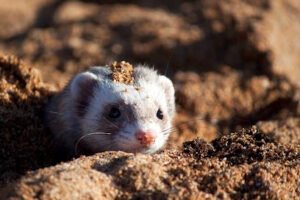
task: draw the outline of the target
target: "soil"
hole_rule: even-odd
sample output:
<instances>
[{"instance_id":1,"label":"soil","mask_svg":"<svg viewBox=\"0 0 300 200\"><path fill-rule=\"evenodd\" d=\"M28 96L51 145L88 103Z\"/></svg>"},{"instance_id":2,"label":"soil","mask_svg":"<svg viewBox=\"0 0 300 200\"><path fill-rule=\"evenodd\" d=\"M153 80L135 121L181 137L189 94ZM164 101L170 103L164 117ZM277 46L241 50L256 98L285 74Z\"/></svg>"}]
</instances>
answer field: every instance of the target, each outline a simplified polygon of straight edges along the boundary
<instances>
[{"instance_id":1,"label":"soil","mask_svg":"<svg viewBox=\"0 0 300 200\"><path fill-rule=\"evenodd\" d=\"M89 0L75 1L53 0L29 0L26 4L21 0L10 2L0 0L0 95L0 199L225 199L297 199L300 195L300 56L300 7L297 0L225 1L205 0L184 1L180 0L163 2L155 0L148 1L101 1ZM133 154L122 152L105 152L90 156L82 156L71 161L61 162L53 152L51 136L43 124L44 108L50 98L65 85L73 75L95 65L110 65L115 59L118 63L125 59L134 66L138 63L147 63L172 79L176 90L176 104L177 114L174 121L175 130L163 150L153 155Z\"/></svg>"},{"instance_id":2,"label":"soil","mask_svg":"<svg viewBox=\"0 0 300 200\"><path fill-rule=\"evenodd\" d=\"M88 157L82 157L71 162L61 164L29 173L3 190L4 198L45 199L163 199L197 199L201 198L218 199L253 199L257 198L270 199L296 199L299 195L300 148L296 146L275 144L269 137L254 128L245 130L218 138L210 143L197 139L183 144L183 150L170 149L154 155L133 154L121 152L107 152Z\"/></svg>"},{"instance_id":3,"label":"soil","mask_svg":"<svg viewBox=\"0 0 300 200\"><path fill-rule=\"evenodd\" d=\"M0 111L0 147L1 145L0 185L4 184L9 179L17 178L20 174L24 174L27 170L31 170L50 165L55 163L51 154L51 140L49 134L46 133L43 123L43 108L49 97L53 94L50 87L44 84L41 80L39 71L36 69L31 67L27 67L24 63L15 57L11 56L0 56Z\"/></svg>"},{"instance_id":4,"label":"soil","mask_svg":"<svg viewBox=\"0 0 300 200\"><path fill-rule=\"evenodd\" d=\"M134 78L132 75L133 71L133 67L131 64L124 61L117 63L116 61L111 64L110 68L112 71L111 78L113 81L123 83L129 85L133 85L134 83Z\"/></svg>"}]
</instances>

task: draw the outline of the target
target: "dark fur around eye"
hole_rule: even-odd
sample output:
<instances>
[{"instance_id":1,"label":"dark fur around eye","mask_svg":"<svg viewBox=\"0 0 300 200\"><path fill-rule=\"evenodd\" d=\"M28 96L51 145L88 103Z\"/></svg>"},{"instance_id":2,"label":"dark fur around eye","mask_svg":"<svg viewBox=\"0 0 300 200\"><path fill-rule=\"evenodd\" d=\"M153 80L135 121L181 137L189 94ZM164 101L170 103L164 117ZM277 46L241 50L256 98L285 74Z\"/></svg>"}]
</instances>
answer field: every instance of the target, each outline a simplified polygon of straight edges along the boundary
<instances>
[{"instance_id":1,"label":"dark fur around eye","mask_svg":"<svg viewBox=\"0 0 300 200\"><path fill-rule=\"evenodd\" d=\"M163 117L163 113L159 108L156 115L159 119L161 119L162 120L164 116Z\"/></svg>"},{"instance_id":2,"label":"dark fur around eye","mask_svg":"<svg viewBox=\"0 0 300 200\"><path fill-rule=\"evenodd\" d=\"M121 113L119 109L114 107L112 107L108 115L110 118L115 119L120 117L121 115Z\"/></svg>"}]
</instances>

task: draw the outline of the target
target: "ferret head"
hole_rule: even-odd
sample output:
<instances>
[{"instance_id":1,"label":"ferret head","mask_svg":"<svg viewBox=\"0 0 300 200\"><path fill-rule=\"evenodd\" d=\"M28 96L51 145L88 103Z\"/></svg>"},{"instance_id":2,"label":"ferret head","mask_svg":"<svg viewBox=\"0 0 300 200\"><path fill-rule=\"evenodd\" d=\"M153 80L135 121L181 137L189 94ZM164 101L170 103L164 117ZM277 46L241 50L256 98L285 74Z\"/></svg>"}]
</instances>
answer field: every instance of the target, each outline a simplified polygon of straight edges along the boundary
<instances>
[{"instance_id":1,"label":"ferret head","mask_svg":"<svg viewBox=\"0 0 300 200\"><path fill-rule=\"evenodd\" d=\"M71 93L74 112L80 124L82 135L90 133L102 132L110 134L97 135L86 139L84 148L94 153L109 150L119 150L129 152L133 152L152 153L160 149L165 143L171 131L172 121L175 111L174 88L172 82L166 77L158 74L154 70L144 67L136 67L133 74L135 81L134 85L128 85L112 81L109 76L111 72L109 68L103 67L96 67L88 71L78 75L71 81Z\"/></svg>"}]
</instances>

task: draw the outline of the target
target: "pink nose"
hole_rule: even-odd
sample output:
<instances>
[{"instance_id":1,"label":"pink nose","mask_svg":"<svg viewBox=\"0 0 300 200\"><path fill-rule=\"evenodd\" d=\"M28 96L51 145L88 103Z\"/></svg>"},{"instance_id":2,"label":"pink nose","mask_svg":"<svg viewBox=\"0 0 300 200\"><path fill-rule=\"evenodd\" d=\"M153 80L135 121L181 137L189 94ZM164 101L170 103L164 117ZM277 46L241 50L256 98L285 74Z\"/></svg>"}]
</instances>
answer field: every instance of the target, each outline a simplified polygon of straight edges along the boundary
<instances>
[{"instance_id":1,"label":"pink nose","mask_svg":"<svg viewBox=\"0 0 300 200\"><path fill-rule=\"evenodd\" d=\"M136 139L140 141L140 144L147 146L152 144L153 143L155 139L155 135L151 132L148 132L138 131L135 133L135 137L138 138Z\"/></svg>"}]
</instances>

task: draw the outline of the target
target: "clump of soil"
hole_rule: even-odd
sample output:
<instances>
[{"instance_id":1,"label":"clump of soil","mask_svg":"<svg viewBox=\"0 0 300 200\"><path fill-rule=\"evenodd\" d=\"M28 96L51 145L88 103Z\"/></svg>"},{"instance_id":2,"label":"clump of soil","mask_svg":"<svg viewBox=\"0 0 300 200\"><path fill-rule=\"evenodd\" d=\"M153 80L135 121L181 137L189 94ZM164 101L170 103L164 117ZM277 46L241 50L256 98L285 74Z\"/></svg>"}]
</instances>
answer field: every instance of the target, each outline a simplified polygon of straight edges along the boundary
<instances>
[{"instance_id":1,"label":"clump of soil","mask_svg":"<svg viewBox=\"0 0 300 200\"><path fill-rule=\"evenodd\" d=\"M203 142L203 140L196 139L191 142L186 142L183 144L184 148L184 152L192 154L197 158L217 156L221 159L225 159L232 164L252 163L256 161L293 160L300 159L299 147L288 146L279 145L272 140L269 136L260 132L255 126L250 129L243 129L239 132L226 135L216 139L212 142L211 146L209 146Z\"/></svg>"},{"instance_id":2,"label":"clump of soil","mask_svg":"<svg viewBox=\"0 0 300 200\"><path fill-rule=\"evenodd\" d=\"M133 85L134 83L134 77L132 76L133 72L133 67L130 63L123 61L122 61L119 63L117 63L116 61L112 63L110 67L112 72L111 76L113 81L123 83L129 85Z\"/></svg>"},{"instance_id":3,"label":"clump of soil","mask_svg":"<svg viewBox=\"0 0 300 200\"><path fill-rule=\"evenodd\" d=\"M38 70L32 67L27 66L20 60L12 56L6 56L0 55L0 102L1 106L0 111L0 143L1 149L0 164L0 185L12 178L14 179L29 170L33 170L45 166L53 164L52 155L50 147L51 141L45 130L43 123L43 107L51 94L50 89L41 80L40 75Z\"/></svg>"},{"instance_id":4,"label":"clump of soil","mask_svg":"<svg viewBox=\"0 0 300 200\"><path fill-rule=\"evenodd\" d=\"M168 150L154 155L134 154L119 152L107 152L88 157L82 157L73 161L29 173L16 182L9 185L2 191L5 198L12 197L28 199L36 197L40 199L57 198L83 199L87 198L100 199L108 199L115 198L119 199L140 198L146 199L189 198L220 198L224 199L241 198L247 199L258 198L283 198L296 199L300 192L298 189L300 165L300 151L299 146L283 145L278 146L269 138L254 127L251 129L245 130L225 136L208 143L198 139L184 144L183 150Z\"/></svg>"}]
</instances>

